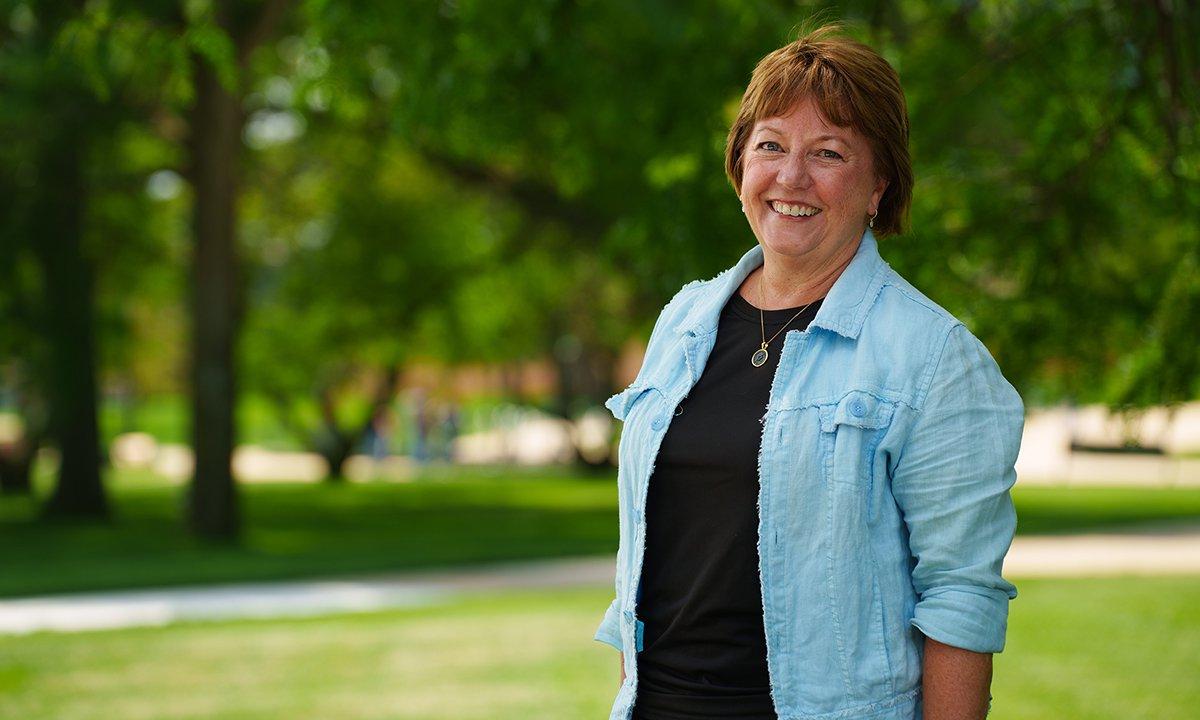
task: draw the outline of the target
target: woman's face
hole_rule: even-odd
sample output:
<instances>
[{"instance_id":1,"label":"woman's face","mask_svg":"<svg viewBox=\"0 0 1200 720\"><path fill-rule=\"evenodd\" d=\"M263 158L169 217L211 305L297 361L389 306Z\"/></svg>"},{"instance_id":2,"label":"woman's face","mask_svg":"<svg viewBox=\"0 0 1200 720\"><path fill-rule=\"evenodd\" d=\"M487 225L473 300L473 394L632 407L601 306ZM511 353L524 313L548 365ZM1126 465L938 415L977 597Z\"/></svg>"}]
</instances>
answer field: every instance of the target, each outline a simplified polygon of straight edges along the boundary
<instances>
[{"instance_id":1,"label":"woman's face","mask_svg":"<svg viewBox=\"0 0 1200 720\"><path fill-rule=\"evenodd\" d=\"M812 262L819 267L823 261L849 254L861 238L870 215L876 212L888 181L876 177L871 149L865 138L857 131L828 123L811 99L804 99L782 117L763 118L753 127L743 154L743 177L740 197L752 229L765 252Z\"/></svg>"}]
</instances>

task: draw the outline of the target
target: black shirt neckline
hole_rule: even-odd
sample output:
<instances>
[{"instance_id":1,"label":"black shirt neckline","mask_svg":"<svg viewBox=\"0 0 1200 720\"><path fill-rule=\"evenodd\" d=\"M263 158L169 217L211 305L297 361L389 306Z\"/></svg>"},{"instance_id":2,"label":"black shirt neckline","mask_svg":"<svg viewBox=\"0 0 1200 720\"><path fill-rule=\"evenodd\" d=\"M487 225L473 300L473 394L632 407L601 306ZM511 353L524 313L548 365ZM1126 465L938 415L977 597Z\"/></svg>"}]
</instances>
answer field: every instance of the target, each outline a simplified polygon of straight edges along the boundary
<instances>
[{"instance_id":1,"label":"black shirt neckline","mask_svg":"<svg viewBox=\"0 0 1200 720\"><path fill-rule=\"evenodd\" d=\"M757 325L760 321L760 309L742 297L739 292L735 291L727 304L728 309L737 316L743 319L752 321ZM796 307L761 311L761 322L766 325L781 325L789 321L805 306L801 305ZM815 314L825 298L819 298L808 305L804 315L810 316Z\"/></svg>"}]
</instances>

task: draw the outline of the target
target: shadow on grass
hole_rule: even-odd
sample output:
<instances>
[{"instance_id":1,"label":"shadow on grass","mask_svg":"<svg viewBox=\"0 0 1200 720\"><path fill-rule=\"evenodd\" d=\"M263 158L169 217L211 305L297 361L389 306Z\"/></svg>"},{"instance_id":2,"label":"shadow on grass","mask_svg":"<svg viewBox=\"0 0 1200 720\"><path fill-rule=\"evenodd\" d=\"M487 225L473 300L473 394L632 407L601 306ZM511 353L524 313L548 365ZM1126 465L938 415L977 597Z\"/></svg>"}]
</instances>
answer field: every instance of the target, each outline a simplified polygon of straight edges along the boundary
<instances>
[{"instance_id":1,"label":"shadow on grass","mask_svg":"<svg viewBox=\"0 0 1200 720\"><path fill-rule=\"evenodd\" d=\"M236 544L209 543L192 538L181 523L183 487L127 487L113 493L114 519L109 523L38 520L31 500L4 498L0 538L0 597L71 591L291 578L405 570L536 558L615 553L617 536L616 492L614 484L575 480L519 478L438 483L318 485L308 484L248 485L241 489L244 534Z\"/></svg>"},{"instance_id":2,"label":"shadow on grass","mask_svg":"<svg viewBox=\"0 0 1200 720\"><path fill-rule=\"evenodd\" d=\"M617 541L616 479L584 479L558 471L543 474L516 472L507 476L471 476L405 483L300 484L246 484L240 490L244 532L237 544L211 544L190 537L182 522L184 489L147 476L117 473L110 478L114 518L110 523L38 521L35 502L29 498L0 498L0 598L73 591L300 578L395 571L566 556L615 554ZM1148 522L1200 520L1200 488L1177 489L1017 487L1018 534L1047 534L1120 530Z\"/></svg>"},{"instance_id":3,"label":"shadow on grass","mask_svg":"<svg viewBox=\"0 0 1200 720\"><path fill-rule=\"evenodd\" d=\"M1017 535L1067 534L1089 532L1129 532L1134 526L1156 524L1193 524L1200 527L1200 488L1060 487L1019 487L1013 492L1018 518Z\"/></svg>"}]
</instances>

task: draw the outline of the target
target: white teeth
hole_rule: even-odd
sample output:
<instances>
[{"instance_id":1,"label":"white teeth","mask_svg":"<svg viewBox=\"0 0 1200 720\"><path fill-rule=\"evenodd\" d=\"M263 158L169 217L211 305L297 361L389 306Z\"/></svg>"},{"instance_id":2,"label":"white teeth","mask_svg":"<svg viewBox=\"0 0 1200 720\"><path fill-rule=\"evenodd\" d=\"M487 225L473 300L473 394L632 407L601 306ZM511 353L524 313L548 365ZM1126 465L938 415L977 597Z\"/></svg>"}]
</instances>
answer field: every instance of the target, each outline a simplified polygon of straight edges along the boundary
<instances>
[{"instance_id":1,"label":"white teeth","mask_svg":"<svg viewBox=\"0 0 1200 720\"><path fill-rule=\"evenodd\" d=\"M820 209L805 205L794 205L772 200L770 204L773 210L779 213L795 217L802 216L813 216L820 212Z\"/></svg>"}]
</instances>

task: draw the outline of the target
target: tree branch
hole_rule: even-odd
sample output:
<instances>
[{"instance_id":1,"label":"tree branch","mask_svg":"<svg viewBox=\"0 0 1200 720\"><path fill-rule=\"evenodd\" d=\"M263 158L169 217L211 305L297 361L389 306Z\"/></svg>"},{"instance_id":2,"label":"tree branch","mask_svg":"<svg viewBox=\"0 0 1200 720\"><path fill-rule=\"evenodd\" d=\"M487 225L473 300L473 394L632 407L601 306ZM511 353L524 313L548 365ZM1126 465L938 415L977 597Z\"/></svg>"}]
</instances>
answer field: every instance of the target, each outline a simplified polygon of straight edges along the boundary
<instances>
[{"instance_id":1,"label":"tree branch","mask_svg":"<svg viewBox=\"0 0 1200 720\"><path fill-rule=\"evenodd\" d=\"M254 50L268 39L274 32L289 4L288 0L265 0L260 11L249 28L235 39L237 50L237 60L239 67L244 70Z\"/></svg>"},{"instance_id":2,"label":"tree branch","mask_svg":"<svg viewBox=\"0 0 1200 720\"><path fill-rule=\"evenodd\" d=\"M461 181L507 197L518 203L527 214L540 220L561 222L574 231L581 231L589 237L600 237L611 223L611 218L598 213L589 205L561 196L557 191L545 184L525 178L515 177L490 166L454 157L418 146L418 151L424 160L434 167Z\"/></svg>"}]
</instances>

